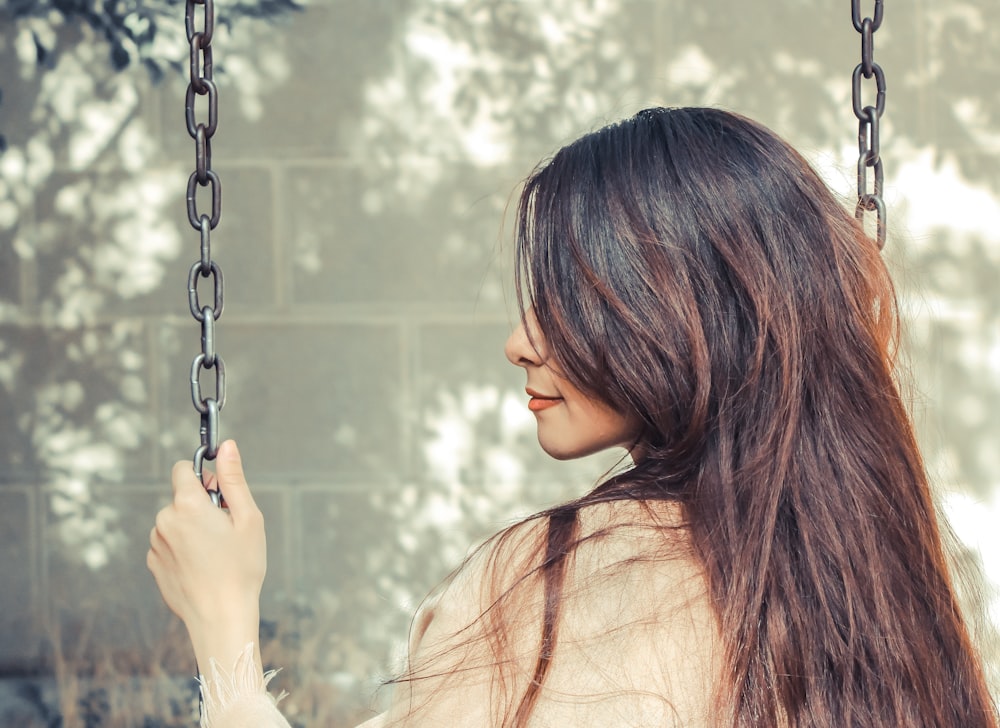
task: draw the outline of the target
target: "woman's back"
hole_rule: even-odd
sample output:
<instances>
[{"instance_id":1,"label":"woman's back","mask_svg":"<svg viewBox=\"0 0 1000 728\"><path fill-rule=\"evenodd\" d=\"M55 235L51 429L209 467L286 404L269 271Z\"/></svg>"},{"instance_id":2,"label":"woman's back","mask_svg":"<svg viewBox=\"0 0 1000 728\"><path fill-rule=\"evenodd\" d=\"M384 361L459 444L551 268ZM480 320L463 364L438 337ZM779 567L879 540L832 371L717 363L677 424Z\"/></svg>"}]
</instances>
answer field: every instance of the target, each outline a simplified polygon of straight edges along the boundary
<instances>
[{"instance_id":1,"label":"woman's back","mask_svg":"<svg viewBox=\"0 0 1000 728\"><path fill-rule=\"evenodd\" d=\"M560 590L560 613L554 649L526 726L682 726L694 728L714 725L711 714L718 678L719 636L702 569L691 552L689 539L676 503L661 502L645 505L628 500L585 506L578 511L574 545ZM543 553L549 523L543 518L521 523L477 553L439 596L431 600L415 619L411 644L411 674L400 683L388 725L484 726L501 724L503 712L516 713L518 700L533 678L542 640L546 596L544 581L537 577L539 561L523 555Z\"/></svg>"}]
</instances>

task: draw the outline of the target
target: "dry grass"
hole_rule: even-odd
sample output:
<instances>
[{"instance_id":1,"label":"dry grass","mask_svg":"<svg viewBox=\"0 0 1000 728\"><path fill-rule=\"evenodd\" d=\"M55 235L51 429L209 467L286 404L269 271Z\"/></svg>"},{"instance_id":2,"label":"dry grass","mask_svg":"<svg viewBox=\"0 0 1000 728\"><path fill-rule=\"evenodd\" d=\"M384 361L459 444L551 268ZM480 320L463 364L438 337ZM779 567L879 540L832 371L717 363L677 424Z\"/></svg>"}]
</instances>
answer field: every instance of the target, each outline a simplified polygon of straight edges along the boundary
<instances>
[{"instance_id":1,"label":"dry grass","mask_svg":"<svg viewBox=\"0 0 1000 728\"><path fill-rule=\"evenodd\" d=\"M18 726L22 728L187 728L197 724L198 706L193 659L184 626L172 617L166 630L142 644L126 647L111 647L96 638L96 610L80 608L72 611L73 624L52 622L47 668L52 680L40 679L18 690L24 702L31 704L36 715ZM281 668L270 689L289 692L280 707L293 726L356 725L371 716L372 690L355 676L378 673L384 662L336 628L332 615L309 609L288 607L277 619L262 624L261 651L266 668Z\"/></svg>"}]
</instances>

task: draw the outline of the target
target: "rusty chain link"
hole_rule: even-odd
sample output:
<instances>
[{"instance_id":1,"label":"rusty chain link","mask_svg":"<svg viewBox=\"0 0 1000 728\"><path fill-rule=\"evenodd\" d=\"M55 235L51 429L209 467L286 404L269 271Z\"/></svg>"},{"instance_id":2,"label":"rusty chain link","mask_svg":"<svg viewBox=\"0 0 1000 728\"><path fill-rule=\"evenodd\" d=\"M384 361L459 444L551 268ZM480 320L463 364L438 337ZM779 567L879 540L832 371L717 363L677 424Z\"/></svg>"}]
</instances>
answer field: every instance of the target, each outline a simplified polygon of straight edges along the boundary
<instances>
[{"instance_id":1,"label":"rusty chain link","mask_svg":"<svg viewBox=\"0 0 1000 728\"><path fill-rule=\"evenodd\" d=\"M193 358L190 374L191 397L194 407L200 416L200 445L194 453L194 472L204 483L203 472L204 461L216 459L219 445L219 415L224 406L226 397L224 361L215 349L215 323L222 315L224 303L223 275L220 266L211 258L211 233L220 221L222 185L219 176L212 168L211 141L218 126L218 99L213 77L213 53L211 44L215 26L214 0L186 0L185 28L190 47L190 79L185 98L185 116L188 133L195 142L195 170L189 177L186 195L188 221L200 236L200 257L191 267L188 276L188 297L191 314L201 325L201 352ZM201 375L203 370L214 370L215 380L214 396L202 396ZM197 195L199 188L210 187L210 213L199 212ZM201 303L198 284L201 279L212 280L211 305ZM207 97L207 124L197 120L196 101L200 96ZM215 506L223 505L221 494L216 487L208 492ZM201 14L200 31L198 19Z\"/></svg>"},{"instance_id":2,"label":"rusty chain link","mask_svg":"<svg viewBox=\"0 0 1000 728\"><path fill-rule=\"evenodd\" d=\"M876 233L879 249L883 248L886 240L886 207L882 197L884 176L883 165L880 154L880 120L885 110L886 82L884 71L874 60L874 35L882 24L884 8L882 0L875 0L874 17L861 17L860 0L852 0L852 19L855 29L861 34L862 44L861 61L854 70L852 78L852 97L853 111L859 122L858 140L859 146L859 156L857 168L857 183L858 201L854 215L859 221L863 221L865 212L876 211ZM875 81L875 105L864 105L862 98L862 78ZM874 177L873 191L868 191L868 168L873 169Z\"/></svg>"}]
</instances>

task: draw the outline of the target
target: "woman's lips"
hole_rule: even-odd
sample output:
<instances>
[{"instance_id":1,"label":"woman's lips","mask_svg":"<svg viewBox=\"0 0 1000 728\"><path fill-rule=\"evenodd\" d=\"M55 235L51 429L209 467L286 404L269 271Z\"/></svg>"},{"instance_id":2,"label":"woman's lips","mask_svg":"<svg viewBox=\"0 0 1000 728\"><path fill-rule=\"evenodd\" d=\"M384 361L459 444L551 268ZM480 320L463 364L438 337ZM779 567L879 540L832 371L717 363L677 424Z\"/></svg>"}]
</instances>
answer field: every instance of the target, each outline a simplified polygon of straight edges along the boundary
<instances>
[{"instance_id":1,"label":"woman's lips","mask_svg":"<svg viewBox=\"0 0 1000 728\"><path fill-rule=\"evenodd\" d=\"M562 398L554 398L532 397L528 403L529 410L536 412L550 408L562 402Z\"/></svg>"},{"instance_id":2,"label":"woman's lips","mask_svg":"<svg viewBox=\"0 0 1000 728\"><path fill-rule=\"evenodd\" d=\"M548 396L530 387L526 387L525 391L530 397L528 404L529 411L538 412L552 407L564 401L561 397Z\"/></svg>"}]
</instances>

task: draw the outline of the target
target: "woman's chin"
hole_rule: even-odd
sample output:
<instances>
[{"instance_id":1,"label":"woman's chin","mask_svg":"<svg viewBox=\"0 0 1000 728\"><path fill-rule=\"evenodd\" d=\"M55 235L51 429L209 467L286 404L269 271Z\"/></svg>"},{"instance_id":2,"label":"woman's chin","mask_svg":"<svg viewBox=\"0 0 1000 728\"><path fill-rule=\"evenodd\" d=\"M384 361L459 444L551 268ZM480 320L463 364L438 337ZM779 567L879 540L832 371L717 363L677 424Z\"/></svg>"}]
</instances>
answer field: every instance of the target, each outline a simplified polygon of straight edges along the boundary
<instances>
[{"instance_id":1,"label":"woman's chin","mask_svg":"<svg viewBox=\"0 0 1000 728\"><path fill-rule=\"evenodd\" d=\"M615 443L575 443L556 441L546 438L539 435L538 442L544 452L553 459L560 461L568 461L586 457L609 449L626 446Z\"/></svg>"}]
</instances>

